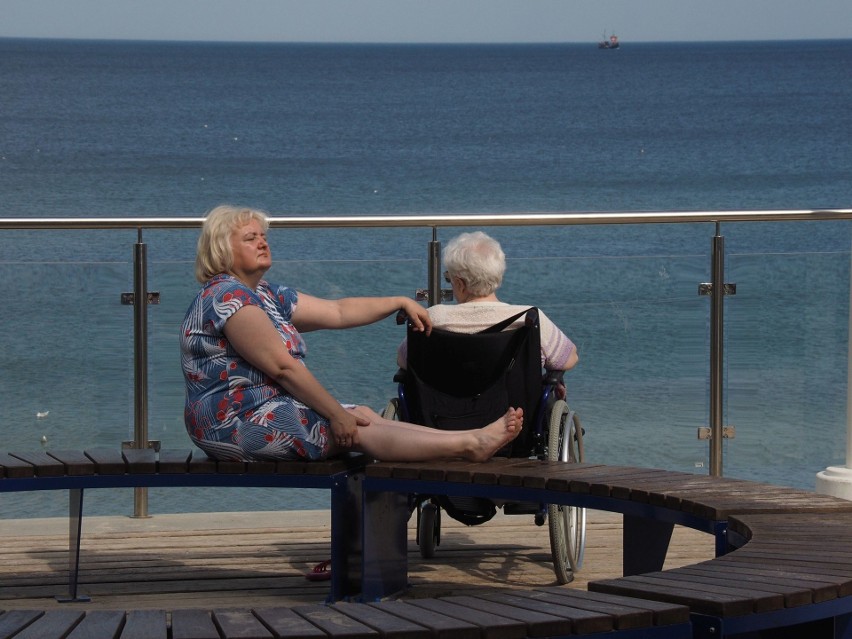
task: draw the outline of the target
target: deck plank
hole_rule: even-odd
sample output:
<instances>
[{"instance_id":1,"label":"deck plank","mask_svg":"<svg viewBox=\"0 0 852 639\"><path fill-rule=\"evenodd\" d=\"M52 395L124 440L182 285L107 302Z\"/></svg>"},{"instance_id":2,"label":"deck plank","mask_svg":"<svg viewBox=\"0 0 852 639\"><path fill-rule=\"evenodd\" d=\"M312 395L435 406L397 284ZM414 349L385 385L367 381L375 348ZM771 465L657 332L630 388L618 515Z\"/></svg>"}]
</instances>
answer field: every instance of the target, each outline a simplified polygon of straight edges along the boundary
<instances>
[{"instance_id":1,"label":"deck plank","mask_svg":"<svg viewBox=\"0 0 852 639\"><path fill-rule=\"evenodd\" d=\"M329 557L331 520L327 510L269 513L223 513L180 515L156 515L145 520L126 517L86 517L84 525L79 592L92 596L92 603L80 604L84 609L151 610L251 608L255 610L324 602L330 582L309 582L303 577L313 566ZM511 590L557 586L552 568L547 527L535 527L532 516L500 514L482 526L466 527L448 517L442 517L442 540L433 559L423 560L415 543L414 517L409 525L409 569L412 587L404 596L408 599L454 595L471 595L493 590L496 584ZM67 523L66 519L0 520L5 543L0 550L0 610L44 610L63 607L53 599L68 587ZM621 515L590 510L584 567L566 588L584 591L588 581L621 576ZM712 559L714 544L711 535L676 527L666 569Z\"/></svg>"}]
</instances>

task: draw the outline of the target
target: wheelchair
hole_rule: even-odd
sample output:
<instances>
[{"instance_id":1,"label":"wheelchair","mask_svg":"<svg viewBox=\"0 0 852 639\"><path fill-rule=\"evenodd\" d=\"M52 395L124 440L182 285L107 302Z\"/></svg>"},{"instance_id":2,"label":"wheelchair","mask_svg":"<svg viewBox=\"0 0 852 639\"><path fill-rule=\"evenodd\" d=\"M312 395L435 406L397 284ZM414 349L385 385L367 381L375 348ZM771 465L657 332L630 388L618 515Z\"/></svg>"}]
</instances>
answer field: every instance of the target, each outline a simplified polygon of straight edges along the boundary
<instances>
[{"instance_id":1,"label":"wheelchair","mask_svg":"<svg viewBox=\"0 0 852 639\"><path fill-rule=\"evenodd\" d=\"M563 371L548 371L542 376L538 309L533 307L479 333L465 334L434 328L428 337L407 325L408 352L406 368L396 372L397 396L389 401L382 416L446 430L452 430L487 424L501 416L510 405L523 407L525 416L523 429L519 436L495 455L505 457L556 460L568 463L584 462L583 429L578 416L555 391L562 383ZM499 504L505 514L532 514L536 525L548 524L553 566L559 584L569 583L583 562L586 528L585 509L558 505L522 503ZM498 505L485 498L432 495L415 495L412 503L417 512L417 541L422 558L432 558L440 541L441 510L465 525L480 525L495 516ZM504 330L524 317L522 327Z\"/></svg>"}]
</instances>

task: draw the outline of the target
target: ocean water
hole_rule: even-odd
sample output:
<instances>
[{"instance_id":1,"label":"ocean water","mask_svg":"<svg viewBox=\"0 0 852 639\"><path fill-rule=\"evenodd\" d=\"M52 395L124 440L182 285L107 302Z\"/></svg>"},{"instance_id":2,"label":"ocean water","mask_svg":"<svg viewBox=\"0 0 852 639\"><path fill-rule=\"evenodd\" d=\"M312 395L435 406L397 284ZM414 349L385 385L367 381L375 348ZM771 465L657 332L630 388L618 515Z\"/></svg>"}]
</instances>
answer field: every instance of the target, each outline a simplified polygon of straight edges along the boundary
<instances>
[{"instance_id":1,"label":"ocean water","mask_svg":"<svg viewBox=\"0 0 852 639\"><path fill-rule=\"evenodd\" d=\"M258 206L277 216L581 211L724 210L849 208L852 201L851 41L664 44L625 44L615 52L588 45L301 45L0 40L0 217L199 216L222 201ZM698 296L698 284L709 280L712 224L490 228L510 258L502 299L540 305L578 344L582 363L568 376L569 398L587 430L589 459L707 473L707 446L695 433L708 422L709 298ZM737 428L724 450L724 474L812 489L816 471L845 461L850 245L849 222L724 223L727 281L737 282L737 294L726 299L725 423ZM132 437L132 318L119 293L132 290L132 231L4 231L0 233L0 415L6 448L28 449L112 445ZM424 285L429 229L272 230L273 279L321 296L407 294ZM149 436L171 446L186 446L176 329L197 286L191 273L196 231L151 230L144 233L149 257L149 289L161 292L161 305L150 307ZM308 334L310 367L338 398L382 408L393 392L394 350L402 331L391 320L358 330ZM313 491L217 490L214 502L207 491L151 490L151 512L324 507L326 495ZM64 495L3 496L0 517L62 514ZM88 496L88 513L129 513L131 492L115 490ZM459 229L438 229L443 242Z\"/></svg>"}]
</instances>

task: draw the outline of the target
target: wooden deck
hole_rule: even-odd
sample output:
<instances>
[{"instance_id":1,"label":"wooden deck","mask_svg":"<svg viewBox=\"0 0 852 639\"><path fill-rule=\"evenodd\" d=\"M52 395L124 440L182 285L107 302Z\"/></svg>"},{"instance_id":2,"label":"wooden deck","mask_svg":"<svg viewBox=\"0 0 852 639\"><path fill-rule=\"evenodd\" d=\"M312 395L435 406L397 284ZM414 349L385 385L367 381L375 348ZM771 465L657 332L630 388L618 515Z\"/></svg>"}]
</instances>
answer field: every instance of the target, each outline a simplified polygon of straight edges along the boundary
<instances>
[{"instance_id":1,"label":"wooden deck","mask_svg":"<svg viewBox=\"0 0 852 639\"><path fill-rule=\"evenodd\" d=\"M58 604L53 597L67 591L68 553L67 520L61 519L0 520L0 610L79 606L89 609L157 609L255 607L323 602L329 582L310 582L303 577L316 563L328 558L330 531L328 511L290 511L282 512L158 515L144 520L125 517L97 517L85 518L79 591L92 597L90 603ZM410 526L409 566L412 588L403 596L408 598L470 593L485 589L555 585L547 527L535 527L531 516L499 516L478 527L466 527L444 515L441 542L434 559L422 560L414 540L413 517ZM585 589L587 581L621 575L621 515L590 510L584 567L567 587ZM709 535L676 526L665 568L671 568L712 558L714 543Z\"/></svg>"}]
</instances>

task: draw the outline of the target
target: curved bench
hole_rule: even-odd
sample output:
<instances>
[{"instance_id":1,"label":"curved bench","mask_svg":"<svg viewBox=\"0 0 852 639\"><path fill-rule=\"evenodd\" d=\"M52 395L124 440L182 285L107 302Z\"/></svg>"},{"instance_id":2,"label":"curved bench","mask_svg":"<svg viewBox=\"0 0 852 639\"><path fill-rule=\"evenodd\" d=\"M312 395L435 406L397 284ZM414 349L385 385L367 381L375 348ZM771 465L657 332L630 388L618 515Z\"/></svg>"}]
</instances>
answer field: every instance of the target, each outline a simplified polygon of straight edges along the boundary
<instances>
[{"instance_id":1,"label":"curved bench","mask_svg":"<svg viewBox=\"0 0 852 639\"><path fill-rule=\"evenodd\" d=\"M0 454L0 492L43 490L70 490L71 496L70 600L86 600L76 593L83 497L86 488L154 486L262 486L330 488L332 492L332 584L329 603L257 610L87 611L75 607L49 610L11 610L0 614L0 639L37 639L107 636L116 639L270 639L274 637L301 639L517 639L582 635L610 639L684 639L692 635L687 606L553 587L520 592L496 590L478 595L364 603L360 580L361 565L372 565L371 550L360 545L356 531L364 493L364 475L356 460L336 460L325 462L216 462L203 455L197 458L188 451L94 449L90 450ZM360 600L356 604L337 601L344 598Z\"/></svg>"},{"instance_id":2,"label":"curved bench","mask_svg":"<svg viewBox=\"0 0 852 639\"><path fill-rule=\"evenodd\" d=\"M385 505L378 496L401 493L436 493L478 496L496 500L533 500L624 513L624 577L589 583L589 591L689 606L695 637L721 637L810 623L799 637L818 636L807 632L830 627L829 637L852 631L852 502L811 492L755 482L652 469L539 461L496 460L483 464L448 462L440 464L375 464L365 468L365 504ZM663 562L673 526L677 523L716 535L716 559L690 566L662 571ZM363 583L365 596L383 596L403 582L402 572L386 573L405 558L382 556ZM399 518L389 511L365 514L364 525L399 528ZM365 551L381 552L366 530Z\"/></svg>"},{"instance_id":3,"label":"curved bench","mask_svg":"<svg viewBox=\"0 0 852 639\"><path fill-rule=\"evenodd\" d=\"M183 451L96 450L0 454L0 492L67 489L72 493L72 562L79 559L78 539L84 488L152 486L266 486L330 488L332 495L332 600L351 599L359 602L253 611L174 611L159 625L150 623L150 611L111 613L68 610L41 612L10 611L0 616L0 637L47 637L46 628L66 624L64 632L80 626L79 636L89 636L87 628L118 623L112 636L193 638L254 637L335 637L353 639L392 634L413 639L502 639L599 633L611 637L716 637L810 623L808 632L830 626L831 637L849 631L852 608L852 502L799 490L752 482L652 469L497 458L486 463L444 462L437 464L369 464L361 470L351 459L317 463L218 462ZM407 587L407 523L411 493L481 496L500 501L542 501L624 513L624 577L589 583L588 592L561 587L404 601L374 601ZM716 559L663 572L666 550L675 523L716 535ZM360 525L361 535L351 535L352 525Z\"/></svg>"},{"instance_id":4,"label":"curved bench","mask_svg":"<svg viewBox=\"0 0 852 639\"><path fill-rule=\"evenodd\" d=\"M724 556L682 568L589 583L589 590L685 604L690 607L696 637L732 636L769 629L797 626L800 637L849 636L852 610L852 513L831 511L826 513L817 508L810 511L742 514L730 515L731 537L748 541L742 547Z\"/></svg>"}]
</instances>

